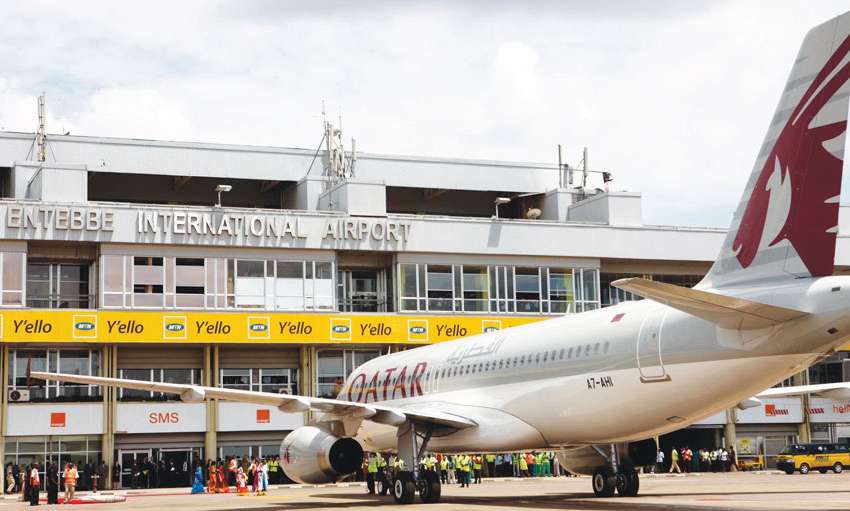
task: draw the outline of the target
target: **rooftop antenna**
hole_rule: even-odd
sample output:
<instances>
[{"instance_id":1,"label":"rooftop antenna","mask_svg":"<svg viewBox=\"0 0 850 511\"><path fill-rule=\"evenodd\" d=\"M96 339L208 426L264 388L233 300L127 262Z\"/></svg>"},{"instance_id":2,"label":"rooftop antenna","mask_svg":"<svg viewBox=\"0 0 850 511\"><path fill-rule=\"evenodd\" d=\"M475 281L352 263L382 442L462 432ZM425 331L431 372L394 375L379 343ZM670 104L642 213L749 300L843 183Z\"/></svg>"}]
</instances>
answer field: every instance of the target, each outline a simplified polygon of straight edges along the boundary
<instances>
[{"instance_id":1,"label":"rooftop antenna","mask_svg":"<svg viewBox=\"0 0 850 511\"><path fill-rule=\"evenodd\" d=\"M46 94L43 92L38 98L38 129L36 134L37 154L37 161L42 162L46 162Z\"/></svg>"},{"instance_id":2,"label":"rooftop antenna","mask_svg":"<svg viewBox=\"0 0 850 511\"><path fill-rule=\"evenodd\" d=\"M583 151L583 156L582 163L583 161L582 174L582 188L585 188L587 186L588 170L589 166L588 161L588 148L584 146Z\"/></svg>"}]
</instances>

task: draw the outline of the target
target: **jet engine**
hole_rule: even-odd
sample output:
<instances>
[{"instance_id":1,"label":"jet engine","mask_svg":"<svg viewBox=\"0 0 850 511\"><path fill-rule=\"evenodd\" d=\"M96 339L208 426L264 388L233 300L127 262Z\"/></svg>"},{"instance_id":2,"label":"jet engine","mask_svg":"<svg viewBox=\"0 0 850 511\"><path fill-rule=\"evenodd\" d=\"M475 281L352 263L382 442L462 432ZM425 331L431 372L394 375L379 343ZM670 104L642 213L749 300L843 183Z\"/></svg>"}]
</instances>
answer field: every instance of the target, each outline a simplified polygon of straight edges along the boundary
<instances>
[{"instance_id":1,"label":"jet engine","mask_svg":"<svg viewBox=\"0 0 850 511\"><path fill-rule=\"evenodd\" d=\"M363 450L359 443L352 438L343 438L335 436L319 428L312 426L304 426L294 430L286 436L281 445L280 459L282 469L287 476L294 481L305 484L317 484L333 482L343 476L360 469L363 459Z\"/></svg>"},{"instance_id":2,"label":"jet engine","mask_svg":"<svg viewBox=\"0 0 850 511\"><path fill-rule=\"evenodd\" d=\"M603 457L601 453L592 447L565 448L558 453L559 463L572 473L590 475L598 467L605 465L607 460ZM643 466L654 465L656 460L657 447L654 439L646 439L637 442L623 443L616 444L619 459L621 464L637 468ZM599 448L607 457L610 452L610 445L600 445Z\"/></svg>"}]
</instances>

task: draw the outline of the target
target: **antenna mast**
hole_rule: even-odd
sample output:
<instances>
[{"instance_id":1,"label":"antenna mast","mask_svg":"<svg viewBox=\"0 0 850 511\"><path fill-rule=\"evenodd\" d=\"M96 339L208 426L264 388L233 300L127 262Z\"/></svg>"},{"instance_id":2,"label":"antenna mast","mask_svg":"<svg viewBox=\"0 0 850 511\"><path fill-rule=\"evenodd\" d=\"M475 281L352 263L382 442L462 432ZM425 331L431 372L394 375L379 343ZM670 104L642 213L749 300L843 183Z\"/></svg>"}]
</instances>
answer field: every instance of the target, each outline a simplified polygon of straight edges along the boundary
<instances>
[{"instance_id":1,"label":"antenna mast","mask_svg":"<svg viewBox=\"0 0 850 511\"><path fill-rule=\"evenodd\" d=\"M42 162L46 162L46 96L43 92L38 98L38 129L36 134L37 154L37 161Z\"/></svg>"}]
</instances>

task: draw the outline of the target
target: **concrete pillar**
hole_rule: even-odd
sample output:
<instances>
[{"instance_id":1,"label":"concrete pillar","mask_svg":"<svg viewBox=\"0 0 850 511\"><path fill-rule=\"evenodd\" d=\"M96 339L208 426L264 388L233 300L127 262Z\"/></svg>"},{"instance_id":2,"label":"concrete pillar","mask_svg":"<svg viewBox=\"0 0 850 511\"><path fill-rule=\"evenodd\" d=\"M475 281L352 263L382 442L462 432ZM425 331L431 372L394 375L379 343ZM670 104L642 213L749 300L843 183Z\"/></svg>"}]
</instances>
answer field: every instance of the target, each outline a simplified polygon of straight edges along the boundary
<instances>
[{"instance_id":1,"label":"concrete pillar","mask_svg":"<svg viewBox=\"0 0 850 511\"><path fill-rule=\"evenodd\" d=\"M316 396L318 391L316 384L318 379L317 364L317 349L313 346L301 346L299 350L298 394L306 396ZM308 421L312 419L312 412L306 412L304 421Z\"/></svg>"},{"instance_id":2,"label":"concrete pillar","mask_svg":"<svg viewBox=\"0 0 850 511\"><path fill-rule=\"evenodd\" d=\"M207 425L204 440L204 454L206 459L217 459L217 400L207 400L206 404L207 420ZM203 358L204 362L203 371L203 386L218 386L219 362L219 349L218 345L208 345L204 347Z\"/></svg>"},{"instance_id":3,"label":"concrete pillar","mask_svg":"<svg viewBox=\"0 0 850 511\"><path fill-rule=\"evenodd\" d=\"M737 465L737 448L736 425L736 408L731 408L727 410L727 422L724 426L724 438L725 448L728 450L734 448L735 456L732 460L733 465Z\"/></svg>"},{"instance_id":4,"label":"concrete pillar","mask_svg":"<svg viewBox=\"0 0 850 511\"><path fill-rule=\"evenodd\" d=\"M1 374L2 372L2 383L0 383L0 389L2 389L2 395L0 395L0 407L3 411L0 414L0 460L5 459L5 444L7 428L8 408L9 410L8 398L9 360L9 347L5 345L2 348L2 358L0 362L2 366Z\"/></svg>"},{"instance_id":5,"label":"concrete pillar","mask_svg":"<svg viewBox=\"0 0 850 511\"><path fill-rule=\"evenodd\" d=\"M115 422L117 410L117 403L118 389L104 386L101 390L103 398L103 431L101 443L102 447L102 457L107 467L106 480L98 482L104 489L113 489L112 484L113 475L112 470L115 459ZM102 347L100 351L101 363L101 374L106 377L118 377L117 359L118 345L108 345Z\"/></svg>"},{"instance_id":6,"label":"concrete pillar","mask_svg":"<svg viewBox=\"0 0 850 511\"><path fill-rule=\"evenodd\" d=\"M798 441L801 443L807 443L811 441L811 426L809 410L810 406L810 396L804 393L801 397L801 401L803 416L803 422L798 425ZM809 383L808 370L807 369L793 376L793 385L808 385Z\"/></svg>"}]
</instances>

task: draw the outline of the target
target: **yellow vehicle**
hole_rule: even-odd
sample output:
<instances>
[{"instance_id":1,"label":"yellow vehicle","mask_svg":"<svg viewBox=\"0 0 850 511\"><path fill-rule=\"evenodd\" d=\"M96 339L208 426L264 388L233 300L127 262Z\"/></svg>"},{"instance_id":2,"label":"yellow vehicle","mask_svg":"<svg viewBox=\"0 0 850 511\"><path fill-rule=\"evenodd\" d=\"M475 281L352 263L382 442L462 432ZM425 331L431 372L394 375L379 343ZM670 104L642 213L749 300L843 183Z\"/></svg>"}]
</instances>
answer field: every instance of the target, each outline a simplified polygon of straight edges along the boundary
<instances>
[{"instance_id":1,"label":"yellow vehicle","mask_svg":"<svg viewBox=\"0 0 850 511\"><path fill-rule=\"evenodd\" d=\"M850 465L850 450L846 444L791 444L781 451L777 459L777 468L784 471L789 475L798 470L801 474L806 474L813 470L817 470L821 473L825 473L829 470L839 473L843 472L844 467Z\"/></svg>"}]
</instances>

